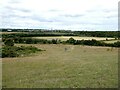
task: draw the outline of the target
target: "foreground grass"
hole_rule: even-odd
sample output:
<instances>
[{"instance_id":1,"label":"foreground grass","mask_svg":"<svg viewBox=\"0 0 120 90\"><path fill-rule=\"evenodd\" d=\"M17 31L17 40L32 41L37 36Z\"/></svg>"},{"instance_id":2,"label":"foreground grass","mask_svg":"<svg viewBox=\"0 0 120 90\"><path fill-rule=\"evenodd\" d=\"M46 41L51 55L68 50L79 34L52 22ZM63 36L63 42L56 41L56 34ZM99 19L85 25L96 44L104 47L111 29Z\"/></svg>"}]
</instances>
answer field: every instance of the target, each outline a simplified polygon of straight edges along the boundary
<instances>
[{"instance_id":1,"label":"foreground grass","mask_svg":"<svg viewBox=\"0 0 120 90\"><path fill-rule=\"evenodd\" d=\"M17 58L5 58L1 61L3 61L3 87L16 88L14 87L21 88L48 88L79 88L106 88L104 87L110 88L114 88L118 86L118 52L116 48L98 47L93 47L74 45L32 45L45 50L47 51L43 52L42 52L35 56L31 56L22 58L23 57ZM28 46L30 45L25 45Z\"/></svg>"}]
</instances>

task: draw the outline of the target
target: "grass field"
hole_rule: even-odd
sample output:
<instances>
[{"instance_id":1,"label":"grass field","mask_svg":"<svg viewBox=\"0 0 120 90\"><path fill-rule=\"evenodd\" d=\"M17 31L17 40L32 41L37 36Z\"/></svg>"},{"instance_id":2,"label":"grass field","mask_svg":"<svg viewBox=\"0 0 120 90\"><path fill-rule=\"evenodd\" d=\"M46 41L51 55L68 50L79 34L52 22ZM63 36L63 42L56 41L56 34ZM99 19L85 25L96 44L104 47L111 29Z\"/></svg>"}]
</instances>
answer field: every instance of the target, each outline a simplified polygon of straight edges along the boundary
<instances>
[{"instance_id":1,"label":"grass field","mask_svg":"<svg viewBox=\"0 0 120 90\"><path fill-rule=\"evenodd\" d=\"M117 88L118 86L118 50L117 48L105 47L95 47L75 45L49 45L45 44L45 45L36 44L35 46L42 49L43 49L47 50L42 52L35 54L37 55L27 57L11 58L6 58L2 59L3 79L3 87L12 88L60 88L109 88Z\"/></svg>"},{"instance_id":2,"label":"grass field","mask_svg":"<svg viewBox=\"0 0 120 90\"><path fill-rule=\"evenodd\" d=\"M106 43L114 43L118 41L120 41L120 40L111 40L109 41L103 41Z\"/></svg>"},{"instance_id":3,"label":"grass field","mask_svg":"<svg viewBox=\"0 0 120 90\"><path fill-rule=\"evenodd\" d=\"M32 38L43 39L51 40L54 39L59 39L63 41L65 41L72 37L73 38L76 40L93 40L91 39L100 40L105 40L107 39L104 37L86 37L72 36L58 36L54 37L34 37ZM108 40L115 39L113 38L107 38Z\"/></svg>"},{"instance_id":4,"label":"grass field","mask_svg":"<svg viewBox=\"0 0 120 90\"><path fill-rule=\"evenodd\" d=\"M0 32L0 34L10 34L21 33L27 33L25 32Z\"/></svg>"}]
</instances>

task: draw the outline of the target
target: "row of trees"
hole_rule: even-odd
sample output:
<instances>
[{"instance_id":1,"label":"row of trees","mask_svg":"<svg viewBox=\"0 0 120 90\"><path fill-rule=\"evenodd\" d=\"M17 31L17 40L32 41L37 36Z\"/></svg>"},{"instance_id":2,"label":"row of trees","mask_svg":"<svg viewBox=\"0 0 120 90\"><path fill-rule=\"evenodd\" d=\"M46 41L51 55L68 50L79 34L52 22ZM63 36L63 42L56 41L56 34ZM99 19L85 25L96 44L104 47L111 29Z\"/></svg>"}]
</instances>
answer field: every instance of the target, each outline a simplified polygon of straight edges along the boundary
<instances>
[{"instance_id":1,"label":"row of trees","mask_svg":"<svg viewBox=\"0 0 120 90\"><path fill-rule=\"evenodd\" d=\"M116 38L120 37L120 31L74 31L74 35L75 34L79 36L84 36L97 37L111 37Z\"/></svg>"},{"instance_id":2,"label":"row of trees","mask_svg":"<svg viewBox=\"0 0 120 90\"><path fill-rule=\"evenodd\" d=\"M13 37L11 38L20 37L37 37L50 36L76 36L78 35L72 34L64 34L66 33L60 34L56 34L52 33L54 34L50 33L52 34L48 33L14 33L12 34L2 34L2 36L0 37L5 38L9 38Z\"/></svg>"},{"instance_id":3,"label":"row of trees","mask_svg":"<svg viewBox=\"0 0 120 90\"><path fill-rule=\"evenodd\" d=\"M12 32L22 32L20 31L25 32L30 34L21 33L23 34L18 33L20 34L16 33L18 36L22 36L23 35L25 37L42 36L61 36L62 35L69 36L73 35L78 36L85 36L100 37L114 37L115 38L120 37L120 31L78 31L64 30L51 30L37 29L12 29ZM2 31L7 31L7 29L2 29Z\"/></svg>"},{"instance_id":4,"label":"row of trees","mask_svg":"<svg viewBox=\"0 0 120 90\"><path fill-rule=\"evenodd\" d=\"M106 43L101 41L93 40L95 39L89 40L76 40L72 38L71 38L65 42L69 44L79 45L83 45L96 46L105 46L116 47L120 47L120 42L119 41L114 43Z\"/></svg>"},{"instance_id":5,"label":"row of trees","mask_svg":"<svg viewBox=\"0 0 120 90\"><path fill-rule=\"evenodd\" d=\"M7 41L8 42L10 42L8 44L14 45L12 44L11 44L11 40L13 39L14 42L17 43L32 44L61 44L59 43L64 44L69 44L78 45L82 45L97 46L105 46L116 47L120 47L120 42L110 43L106 43L101 41L93 40L95 39L89 40L76 40L72 38L70 38L70 39L66 41L62 41L58 39L47 40L45 39L40 39L26 38L13 38L9 39L10 41ZM3 42L5 42L6 44L6 40L7 39L3 38Z\"/></svg>"},{"instance_id":6,"label":"row of trees","mask_svg":"<svg viewBox=\"0 0 120 90\"><path fill-rule=\"evenodd\" d=\"M7 44L11 44L11 40L13 40L15 42L13 43L17 43L30 44L57 44L61 43L61 40L56 39L48 40L44 39L40 39L26 38L9 38L10 41L7 41L8 42L10 42ZM5 44L6 42L6 39L7 38L2 38L2 40Z\"/></svg>"},{"instance_id":7,"label":"row of trees","mask_svg":"<svg viewBox=\"0 0 120 90\"><path fill-rule=\"evenodd\" d=\"M55 33L57 32L35 32L21 33L6 34L2 34L2 37L4 38L7 37L5 38L12 37L34 37L49 36L82 36L89 37L87 36L92 37L108 37L119 38L120 36L120 31L71 31L67 32L64 32L66 33L60 32Z\"/></svg>"}]
</instances>

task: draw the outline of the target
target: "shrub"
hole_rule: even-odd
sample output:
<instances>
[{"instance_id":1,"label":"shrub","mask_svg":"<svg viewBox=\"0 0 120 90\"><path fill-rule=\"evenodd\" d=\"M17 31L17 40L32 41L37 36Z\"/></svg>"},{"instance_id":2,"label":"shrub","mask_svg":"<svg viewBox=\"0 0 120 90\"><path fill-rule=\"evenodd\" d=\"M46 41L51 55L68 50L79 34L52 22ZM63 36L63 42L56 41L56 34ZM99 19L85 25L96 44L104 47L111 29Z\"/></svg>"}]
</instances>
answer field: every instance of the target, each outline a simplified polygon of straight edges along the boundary
<instances>
[{"instance_id":1,"label":"shrub","mask_svg":"<svg viewBox=\"0 0 120 90\"><path fill-rule=\"evenodd\" d=\"M120 41L118 41L114 43L114 47L120 47Z\"/></svg>"},{"instance_id":2,"label":"shrub","mask_svg":"<svg viewBox=\"0 0 120 90\"><path fill-rule=\"evenodd\" d=\"M2 49L2 55L3 59L5 57L17 57L18 55L16 52L16 47L12 46L4 46Z\"/></svg>"},{"instance_id":3,"label":"shrub","mask_svg":"<svg viewBox=\"0 0 120 90\"><path fill-rule=\"evenodd\" d=\"M10 38L9 38L5 40L4 43L6 46L14 46L14 40Z\"/></svg>"},{"instance_id":4,"label":"shrub","mask_svg":"<svg viewBox=\"0 0 120 90\"><path fill-rule=\"evenodd\" d=\"M53 39L52 38L52 43L55 44L57 44L57 40Z\"/></svg>"},{"instance_id":5,"label":"shrub","mask_svg":"<svg viewBox=\"0 0 120 90\"><path fill-rule=\"evenodd\" d=\"M65 41L70 44L74 44L76 40L75 40L71 37L70 39L69 37L69 40Z\"/></svg>"},{"instance_id":6,"label":"shrub","mask_svg":"<svg viewBox=\"0 0 120 90\"><path fill-rule=\"evenodd\" d=\"M4 46L2 49L2 55L3 59L5 57L16 57L24 55L24 56L28 55L32 53L34 53L38 51L40 51L42 50L32 46L25 47L25 46L18 47L14 46Z\"/></svg>"}]
</instances>

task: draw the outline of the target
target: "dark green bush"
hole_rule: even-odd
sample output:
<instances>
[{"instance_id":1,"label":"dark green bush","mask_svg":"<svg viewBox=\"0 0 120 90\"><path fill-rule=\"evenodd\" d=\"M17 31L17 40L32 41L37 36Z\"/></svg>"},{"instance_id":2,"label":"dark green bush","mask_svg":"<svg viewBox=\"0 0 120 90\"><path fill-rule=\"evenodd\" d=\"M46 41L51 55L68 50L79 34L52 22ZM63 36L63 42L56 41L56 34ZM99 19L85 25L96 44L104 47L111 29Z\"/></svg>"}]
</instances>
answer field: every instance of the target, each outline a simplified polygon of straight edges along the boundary
<instances>
[{"instance_id":1,"label":"dark green bush","mask_svg":"<svg viewBox=\"0 0 120 90\"><path fill-rule=\"evenodd\" d=\"M16 47L14 46L4 46L2 49L2 55L3 59L5 57L17 57L18 55L16 51Z\"/></svg>"},{"instance_id":2,"label":"dark green bush","mask_svg":"<svg viewBox=\"0 0 120 90\"><path fill-rule=\"evenodd\" d=\"M68 38L70 39L66 41L68 43L73 44L77 41L72 38Z\"/></svg>"},{"instance_id":3,"label":"dark green bush","mask_svg":"<svg viewBox=\"0 0 120 90\"><path fill-rule=\"evenodd\" d=\"M2 51L2 58L7 57L13 57L24 56L28 55L32 53L34 53L38 51L40 51L42 50L32 46L24 47L26 46L15 47L17 46L3 46Z\"/></svg>"},{"instance_id":4,"label":"dark green bush","mask_svg":"<svg viewBox=\"0 0 120 90\"><path fill-rule=\"evenodd\" d=\"M4 42L5 45L8 46L14 46L14 40L11 38L7 38Z\"/></svg>"}]
</instances>

